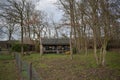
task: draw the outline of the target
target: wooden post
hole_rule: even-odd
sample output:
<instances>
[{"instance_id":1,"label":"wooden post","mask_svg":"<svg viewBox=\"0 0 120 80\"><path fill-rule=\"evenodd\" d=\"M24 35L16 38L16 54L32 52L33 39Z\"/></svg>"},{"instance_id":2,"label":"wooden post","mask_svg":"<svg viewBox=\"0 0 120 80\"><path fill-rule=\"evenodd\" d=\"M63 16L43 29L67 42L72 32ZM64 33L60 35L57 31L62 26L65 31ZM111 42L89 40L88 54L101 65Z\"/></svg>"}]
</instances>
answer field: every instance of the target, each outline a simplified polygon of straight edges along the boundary
<instances>
[{"instance_id":1,"label":"wooden post","mask_svg":"<svg viewBox=\"0 0 120 80\"><path fill-rule=\"evenodd\" d=\"M30 71L29 74L29 80L32 80L32 61L29 66L30 66L29 71Z\"/></svg>"},{"instance_id":2,"label":"wooden post","mask_svg":"<svg viewBox=\"0 0 120 80\"><path fill-rule=\"evenodd\" d=\"M22 71L22 60L20 60L20 74Z\"/></svg>"},{"instance_id":3,"label":"wooden post","mask_svg":"<svg viewBox=\"0 0 120 80\"><path fill-rule=\"evenodd\" d=\"M22 76L22 61L19 55L19 71L20 79L24 78Z\"/></svg>"}]
</instances>

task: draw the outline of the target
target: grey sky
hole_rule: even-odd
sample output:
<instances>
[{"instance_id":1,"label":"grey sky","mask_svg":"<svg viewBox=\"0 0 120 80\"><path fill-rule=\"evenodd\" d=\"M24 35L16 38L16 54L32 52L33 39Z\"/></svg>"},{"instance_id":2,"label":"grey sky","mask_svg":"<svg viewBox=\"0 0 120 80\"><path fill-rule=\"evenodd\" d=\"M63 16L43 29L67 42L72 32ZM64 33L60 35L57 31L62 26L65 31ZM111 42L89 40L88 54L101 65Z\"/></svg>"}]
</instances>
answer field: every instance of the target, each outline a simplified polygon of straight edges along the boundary
<instances>
[{"instance_id":1,"label":"grey sky","mask_svg":"<svg viewBox=\"0 0 120 80\"><path fill-rule=\"evenodd\" d=\"M57 6L57 5L54 4L58 1L56 0L33 0L31 1L36 2L36 9L39 10L45 11L48 15L53 15L54 20L57 22L61 19L62 15L62 11L59 10ZM4 3L7 1L5 0L0 0L0 4Z\"/></svg>"},{"instance_id":2,"label":"grey sky","mask_svg":"<svg viewBox=\"0 0 120 80\"><path fill-rule=\"evenodd\" d=\"M46 12L48 16L52 16L54 20L54 21L59 22L62 17L62 13L63 15L62 11L59 10L57 6L57 5L54 4L58 1L56 0L35 0L32 2L36 2L36 8L37 10L41 10ZM6 0L0 0L0 4L6 3ZM5 38L2 39L5 40L6 40L6 36ZM14 36L15 36L15 35L14 34Z\"/></svg>"},{"instance_id":3,"label":"grey sky","mask_svg":"<svg viewBox=\"0 0 120 80\"><path fill-rule=\"evenodd\" d=\"M49 15L52 15L55 21L57 22L61 19L62 15L62 11L59 10L57 6L57 5L54 4L58 1L56 0L41 0L38 2L37 3L36 9L44 11Z\"/></svg>"}]
</instances>

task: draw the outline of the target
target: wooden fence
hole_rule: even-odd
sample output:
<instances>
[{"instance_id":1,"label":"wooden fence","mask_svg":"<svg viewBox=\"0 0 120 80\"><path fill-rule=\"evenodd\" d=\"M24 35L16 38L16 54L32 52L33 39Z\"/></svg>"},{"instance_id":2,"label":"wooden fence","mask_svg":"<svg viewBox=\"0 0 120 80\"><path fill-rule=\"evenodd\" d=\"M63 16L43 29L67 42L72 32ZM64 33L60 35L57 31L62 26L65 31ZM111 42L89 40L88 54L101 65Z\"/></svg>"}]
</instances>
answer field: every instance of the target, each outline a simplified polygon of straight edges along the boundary
<instances>
[{"instance_id":1,"label":"wooden fence","mask_svg":"<svg viewBox=\"0 0 120 80\"><path fill-rule=\"evenodd\" d=\"M29 63L25 61L23 61L18 53L15 53L15 58L17 67L19 71L19 73L21 80L40 80L39 76L38 75L38 74L35 69L32 65L32 63Z\"/></svg>"}]
</instances>

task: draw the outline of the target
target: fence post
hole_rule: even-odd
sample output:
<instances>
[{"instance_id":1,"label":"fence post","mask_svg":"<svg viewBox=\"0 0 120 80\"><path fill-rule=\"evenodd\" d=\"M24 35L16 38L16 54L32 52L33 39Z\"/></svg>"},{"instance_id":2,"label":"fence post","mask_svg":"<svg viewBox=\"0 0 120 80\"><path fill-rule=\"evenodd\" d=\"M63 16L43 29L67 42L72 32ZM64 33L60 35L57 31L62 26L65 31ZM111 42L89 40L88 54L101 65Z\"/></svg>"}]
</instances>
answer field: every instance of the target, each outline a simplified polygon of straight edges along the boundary
<instances>
[{"instance_id":1,"label":"fence post","mask_svg":"<svg viewBox=\"0 0 120 80\"><path fill-rule=\"evenodd\" d=\"M29 76L30 78L28 79L32 80L32 62L31 61L29 67L30 65L29 72L30 70Z\"/></svg>"},{"instance_id":2,"label":"fence post","mask_svg":"<svg viewBox=\"0 0 120 80\"><path fill-rule=\"evenodd\" d=\"M22 60L20 58L20 73L21 73L23 68L22 67Z\"/></svg>"},{"instance_id":3,"label":"fence post","mask_svg":"<svg viewBox=\"0 0 120 80\"><path fill-rule=\"evenodd\" d=\"M16 62L17 69L18 71L19 79L22 80L22 73L21 75L22 67L22 62L18 53L14 53Z\"/></svg>"}]
</instances>

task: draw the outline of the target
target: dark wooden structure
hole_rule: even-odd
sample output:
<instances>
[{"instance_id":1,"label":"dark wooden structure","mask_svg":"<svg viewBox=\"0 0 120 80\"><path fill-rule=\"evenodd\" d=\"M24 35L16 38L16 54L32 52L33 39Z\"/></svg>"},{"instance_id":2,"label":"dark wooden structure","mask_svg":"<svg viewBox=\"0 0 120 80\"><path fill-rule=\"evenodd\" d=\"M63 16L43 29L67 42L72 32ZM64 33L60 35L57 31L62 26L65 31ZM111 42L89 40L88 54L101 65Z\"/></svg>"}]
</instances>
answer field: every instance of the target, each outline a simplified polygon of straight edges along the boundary
<instances>
[{"instance_id":1,"label":"dark wooden structure","mask_svg":"<svg viewBox=\"0 0 120 80\"><path fill-rule=\"evenodd\" d=\"M43 52L46 53L62 53L70 50L69 41L69 39L64 39L66 38L62 39L42 39Z\"/></svg>"},{"instance_id":2,"label":"dark wooden structure","mask_svg":"<svg viewBox=\"0 0 120 80\"><path fill-rule=\"evenodd\" d=\"M69 39L70 38L57 38L59 39L55 38L42 38L42 42L43 50L44 53L63 53L70 50ZM7 50L12 47L12 45L17 43L20 44L21 44L21 42L17 40L13 40L9 41L0 41L0 49L2 50L4 50L2 49ZM113 50L115 49L120 50L120 40L118 39L113 39L115 40L111 40L108 42L107 49L108 50L114 49ZM35 42L35 40L31 40L28 38L24 38L24 45L28 46L27 47L27 51L35 51L36 40ZM88 49L93 49L93 41L91 40L89 40L88 45ZM98 47L99 49L99 46Z\"/></svg>"},{"instance_id":3,"label":"dark wooden structure","mask_svg":"<svg viewBox=\"0 0 120 80\"><path fill-rule=\"evenodd\" d=\"M9 48L8 47L8 42L6 41L0 41L0 48L5 49Z\"/></svg>"},{"instance_id":4,"label":"dark wooden structure","mask_svg":"<svg viewBox=\"0 0 120 80\"><path fill-rule=\"evenodd\" d=\"M16 41L0 41L0 48L3 49L9 49L11 47L11 43Z\"/></svg>"}]
</instances>

